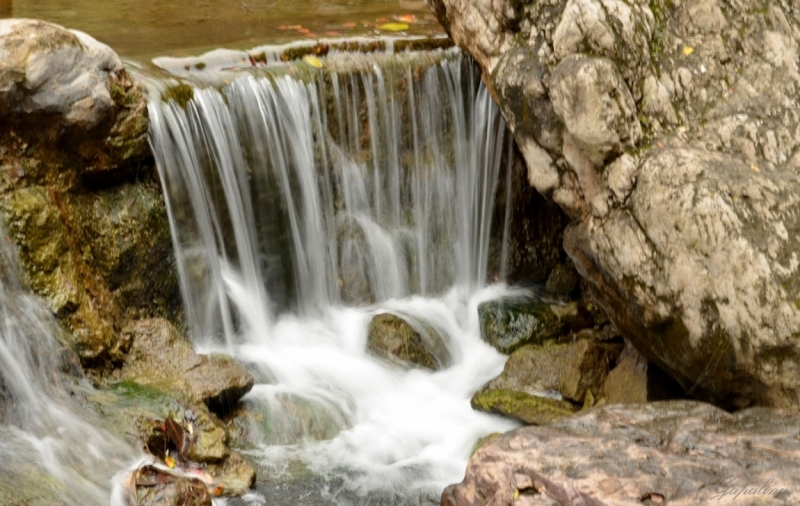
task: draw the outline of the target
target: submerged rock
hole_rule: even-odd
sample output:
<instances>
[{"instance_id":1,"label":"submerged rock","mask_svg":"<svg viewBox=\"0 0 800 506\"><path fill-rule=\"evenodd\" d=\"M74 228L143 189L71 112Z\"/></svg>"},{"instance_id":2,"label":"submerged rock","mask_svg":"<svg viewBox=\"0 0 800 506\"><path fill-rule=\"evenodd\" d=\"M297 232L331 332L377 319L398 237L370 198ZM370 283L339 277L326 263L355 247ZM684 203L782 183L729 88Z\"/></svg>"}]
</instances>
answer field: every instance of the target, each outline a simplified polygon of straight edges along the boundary
<instances>
[{"instance_id":1,"label":"submerged rock","mask_svg":"<svg viewBox=\"0 0 800 506\"><path fill-rule=\"evenodd\" d=\"M438 370L449 365L450 357L445 343L439 332L429 326L418 324L414 326L399 316L387 313L375 315L371 321L368 329L367 350L372 355L388 360L404 367L417 366L432 370Z\"/></svg>"},{"instance_id":2,"label":"submerged rock","mask_svg":"<svg viewBox=\"0 0 800 506\"><path fill-rule=\"evenodd\" d=\"M240 398L254 386L254 379L246 369L231 358L223 355L199 355L194 352L190 344L168 320L155 318L133 322L125 331L132 342L122 368L114 373L117 379L151 386L168 391L178 391L192 402L203 402L214 412L224 414L232 410Z\"/></svg>"},{"instance_id":3,"label":"submerged rock","mask_svg":"<svg viewBox=\"0 0 800 506\"><path fill-rule=\"evenodd\" d=\"M324 399L307 397L286 393L277 392L269 394L259 392L250 395L231 416L227 424L229 432L237 447L249 447L261 444L272 445L292 445L307 441L322 441L332 439L340 432L350 427L350 420L340 407Z\"/></svg>"},{"instance_id":4,"label":"submerged rock","mask_svg":"<svg viewBox=\"0 0 800 506\"><path fill-rule=\"evenodd\" d=\"M753 408L731 414L709 405L690 401L670 401L643 405L609 406L592 410L544 427L523 427L493 439L477 450L470 460L464 481L445 490L442 496L442 506L464 506L494 504L659 504L692 505L714 501L724 504L796 504L800 486L796 462L800 454L800 418L779 409Z\"/></svg>"}]
</instances>

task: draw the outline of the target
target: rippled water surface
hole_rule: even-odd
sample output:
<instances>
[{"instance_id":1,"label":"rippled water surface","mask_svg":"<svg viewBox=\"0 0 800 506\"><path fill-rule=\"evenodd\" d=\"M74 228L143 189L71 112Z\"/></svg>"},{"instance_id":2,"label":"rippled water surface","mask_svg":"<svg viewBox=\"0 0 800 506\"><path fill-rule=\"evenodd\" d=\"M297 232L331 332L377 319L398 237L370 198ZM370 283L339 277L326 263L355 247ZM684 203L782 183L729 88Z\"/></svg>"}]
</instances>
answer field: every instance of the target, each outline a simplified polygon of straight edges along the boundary
<instances>
[{"instance_id":1,"label":"rippled water surface","mask_svg":"<svg viewBox=\"0 0 800 506\"><path fill-rule=\"evenodd\" d=\"M46 20L86 32L112 47L123 57L143 60L162 55L188 55L219 47L246 49L261 44L281 43L304 38L315 40L321 38L387 34L394 33L377 29L386 23L399 20L408 24L407 34L442 34L441 29L422 0L129 0L0 0L0 17L34 18Z\"/></svg>"}]
</instances>

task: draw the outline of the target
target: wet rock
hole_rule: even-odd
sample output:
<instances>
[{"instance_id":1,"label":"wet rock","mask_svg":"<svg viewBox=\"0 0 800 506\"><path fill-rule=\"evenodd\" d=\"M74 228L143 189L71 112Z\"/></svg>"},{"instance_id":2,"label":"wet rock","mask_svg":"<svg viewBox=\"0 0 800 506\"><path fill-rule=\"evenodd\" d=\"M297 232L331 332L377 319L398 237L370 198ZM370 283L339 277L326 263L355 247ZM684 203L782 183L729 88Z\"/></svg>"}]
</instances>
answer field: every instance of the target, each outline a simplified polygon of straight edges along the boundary
<instances>
[{"instance_id":1,"label":"wet rock","mask_svg":"<svg viewBox=\"0 0 800 506\"><path fill-rule=\"evenodd\" d=\"M251 465L233 450L225 425L203 403L191 404L173 391L127 381L92 393L89 400L110 424L110 428L121 437L130 437L134 434L140 441L144 450L153 455L164 465L168 458L172 460L178 474L187 469L203 469L203 487L208 488L210 495L238 496L245 493L255 482L255 471ZM202 494L195 497L184 487L157 487L158 493L154 497L171 497L179 492L180 497L203 498ZM162 477L165 481L181 483L174 476Z\"/></svg>"},{"instance_id":2,"label":"wet rock","mask_svg":"<svg viewBox=\"0 0 800 506\"><path fill-rule=\"evenodd\" d=\"M419 322L411 322L393 314L383 313L372 318L368 331L367 349L370 354L388 360L404 367L417 366L432 370L438 370L445 367L449 364L450 359L446 344L438 331Z\"/></svg>"},{"instance_id":3,"label":"wet rock","mask_svg":"<svg viewBox=\"0 0 800 506\"><path fill-rule=\"evenodd\" d=\"M497 390L508 390L541 396L554 395L558 398L562 397L577 403L583 403L588 392L596 399L601 397L603 385L610 370L615 365L624 345L616 342L602 342L591 339L582 339L572 343L556 344L551 343L543 346L527 345L513 352L504 366L503 373L485 386L482 391Z\"/></svg>"},{"instance_id":4,"label":"wet rock","mask_svg":"<svg viewBox=\"0 0 800 506\"><path fill-rule=\"evenodd\" d=\"M482 339L502 353L509 354L526 344L541 344L556 337L569 327L577 329L586 325L585 318L578 304L574 302L566 304L547 303L537 298L512 296L484 302L479 305L478 309Z\"/></svg>"},{"instance_id":5,"label":"wet rock","mask_svg":"<svg viewBox=\"0 0 800 506\"><path fill-rule=\"evenodd\" d=\"M199 480L194 480L187 477L166 477L162 474L147 470L139 471L136 479L138 506L212 506L212 497L204 483Z\"/></svg>"},{"instance_id":6,"label":"wet rock","mask_svg":"<svg viewBox=\"0 0 800 506\"><path fill-rule=\"evenodd\" d=\"M795 504L800 484L796 471L796 460L800 454L800 417L777 409L753 408L731 414L709 405L690 401L671 401L640 405L616 405L591 410L543 427L522 427L486 443L472 456L463 483L447 487L442 497L442 505L459 506L494 504L597 504L658 504L693 505L706 502Z\"/></svg>"},{"instance_id":7,"label":"wet rock","mask_svg":"<svg viewBox=\"0 0 800 506\"><path fill-rule=\"evenodd\" d=\"M157 318L135 321L125 330L132 343L122 368L114 373L117 379L153 386L165 390L179 392L191 401L205 403L213 411L224 414L233 409L239 399L253 387L254 379L246 369L229 357L221 355L199 355L194 352L190 344L168 320Z\"/></svg>"}]
</instances>

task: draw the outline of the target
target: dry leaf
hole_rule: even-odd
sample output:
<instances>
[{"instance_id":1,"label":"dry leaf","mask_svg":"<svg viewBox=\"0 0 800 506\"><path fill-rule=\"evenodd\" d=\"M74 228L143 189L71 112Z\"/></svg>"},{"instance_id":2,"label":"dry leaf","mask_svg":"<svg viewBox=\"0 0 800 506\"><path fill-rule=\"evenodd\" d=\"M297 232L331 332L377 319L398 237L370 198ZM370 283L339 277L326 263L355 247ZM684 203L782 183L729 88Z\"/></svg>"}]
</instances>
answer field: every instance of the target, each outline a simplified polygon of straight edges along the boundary
<instances>
[{"instance_id":1,"label":"dry leaf","mask_svg":"<svg viewBox=\"0 0 800 506\"><path fill-rule=\"evenodd\" d=\"M303 61L313 67L319 69L324 67L324 63L319 59L315 57L310 55L307 55L303 57Z\"/></svg>"},{"instance_id":2,"label":"dry leaf","mask_svg":"<svg viewBox=\"0 0 800 506\"><path fill-rule=\"evenodd\" d=\"M395 22L388 22L390 23L385 23L377 27L379 30L397 32L407 30L409 29L409 25L407 23Z\"/></svg>"},{"instance_id":3,"label":"dry leaf","mask_svg":"<svg viewBox=\"0 0 800 506\"><path fill-rule=\"evenodd\" d=\"M689 55L693 53L694 49L692 46L687 46L689 45L685 46L684 45L683 51L684 55Z\"/></svg>"},{"instance_id":4,"label":"dry leaf","mask_svg":"<svg viewBox=\"0 0 800 506\"><path fill-rule=\"evenodd\" d=\"M755 165L751 165L751 169L756 172L759 173L760 173L760 169Z\"/></svg>"}]
</instances>

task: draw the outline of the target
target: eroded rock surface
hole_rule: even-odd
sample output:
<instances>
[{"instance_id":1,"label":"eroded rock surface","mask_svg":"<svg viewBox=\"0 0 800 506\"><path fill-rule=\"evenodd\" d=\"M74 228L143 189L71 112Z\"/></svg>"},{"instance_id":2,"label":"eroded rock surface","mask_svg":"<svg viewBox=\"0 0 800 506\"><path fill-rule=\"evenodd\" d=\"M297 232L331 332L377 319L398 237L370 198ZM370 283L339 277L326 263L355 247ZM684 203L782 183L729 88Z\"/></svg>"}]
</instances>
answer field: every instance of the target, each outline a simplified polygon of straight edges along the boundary
<instances>
[{"instance_id":1,"label":"eroded rock surface","mask_svg":"<svg viewBox=\"0 0 800 506\"><path fill-rule=\"evenodd\" d=\"M539 2L433 0L432 9L455 41L475 56L527 163L530 184L562 208L573 221L565 233L564 247L591 288L592 295L626 339L630 340L644 357L679 381L690 394L732 408L754 403L796 408L800 395L800 316L797 249L798 184L800 114L797 110L800 13L786 1L724 1L558 0Z\"/></svg>"},{"instance_id":2,"label":"eroded rock surface","mask_svg":"<svg viewBox=\"0 0 800 506\"><path fill-rule=\"evenodd\" d=\"M493 505L664 504L689 506L709 502L724 504L796 504L800 486L796 462L800 455L800 418L785 411L767 408L751 408L732 414L706 404L689 401L671 401L640 405L612 405L582 413L545 427L523 427L492 439L478 449L470 460L464 481L445 490L442 497L443 506Z\"/></svg>"}]
</instances>

